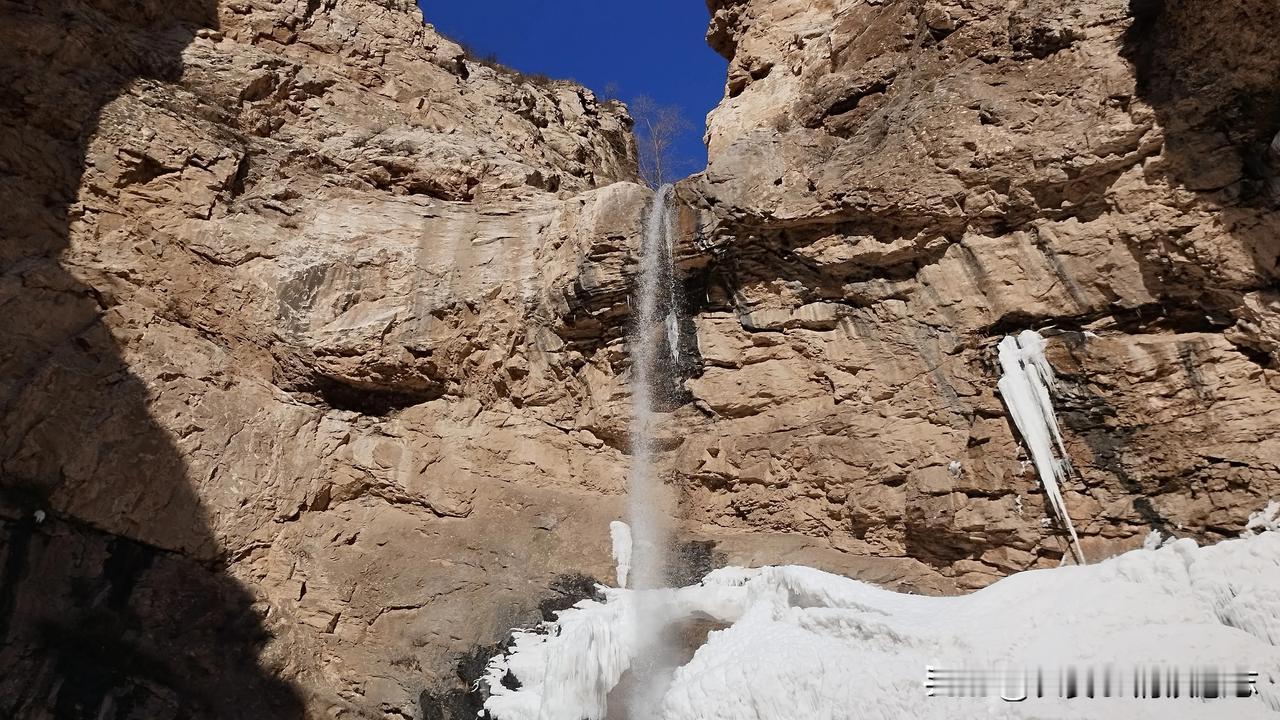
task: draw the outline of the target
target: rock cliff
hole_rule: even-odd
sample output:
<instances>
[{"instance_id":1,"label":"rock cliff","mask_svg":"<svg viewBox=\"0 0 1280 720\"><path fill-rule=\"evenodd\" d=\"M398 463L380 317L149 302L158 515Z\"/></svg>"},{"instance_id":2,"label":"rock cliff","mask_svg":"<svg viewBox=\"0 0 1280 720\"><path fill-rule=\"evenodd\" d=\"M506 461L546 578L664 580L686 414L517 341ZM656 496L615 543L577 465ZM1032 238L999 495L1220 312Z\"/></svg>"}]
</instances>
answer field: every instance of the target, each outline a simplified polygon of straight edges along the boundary
<instances>
[{"instance_id":1,"label":"rock cliff","mask_svg":"<svg viewBox=\"0 0 1280 720\"><path fill-rule=\"evenodd\" d=\"M115 2L5 2L0 23L1 103L0 353L0 715L17 718L426 717L462 702L454 669L474 651L592 588L577 574L607 572L607 522L617 517L625 464L613 436L593 434L626 413L626 400L603 346L626 304L621 257L649 194L637 184L630 121L623 108L578 87L482 64L425 25L413 3L387 0Z\"/></svg>"},{"instance_id":2,"label":"rock cliff","mask_svg":"<svg viewBox=\"0 0 1280 720\"><path fill-rule=\"evenodd\" d=\"M639 222L650 193L639 185L626 109L580 87L483 64L430 28L409 0L9 0L0 9L0 455L0 714L17 718L473 717L469 684L510 628L534 623L611 578L606 525L623 513L629 407L624 333ZM1065 549L996 392L995 342L1026 326L1044 329L1062 385L1059 410L1076 474L1065 501L1091 559L1136 545L1149 530L1211 538L1231 534L1280 487L1280 369L1278 148L1280 52L1269 39L1280 18L1270 2L1119 2L851 0L712 0L709 42L731 61L725 99L708 120L709 168L680 186L687 318L680 339L687 382L662 442L688 570L719 563L799 562L910 590L941 593L981 586L1010 571L1058 563Z\"/></svg>"},{"instance_id":3,"label":"rock cliff","mask_svg":"<svg viewBox=\"0 0 1280 720\"><path fill-rule=\"evenodd\" d=\"M1029 0L770 2L712 0L709 42L730 61L726 97L708 120L709 167L681 189L699 217L694 255L698 336L705 368L688 386L709 427L679 451L692 520L712 529L797 531L852 554L903 557L925 562L959 588L979 587L1010 571L1056 563L1064 549L1061 529L1047 524L1043 499L995 388L994 346L1005 333L1033 327L1050 334L1049 357L1063 381L1058 406L1076 476L1064 495L1088 557L1103 558L1153 530L1212 539L1237 533L1250 512L1280 491L1280 446L1269 438L1280 412L1276 335L1280 318L1280 157L1275 150L1280 123L1279 54L1266 37L1280 20L1273 3L1103 1L1067 5Z\"/></svg>"}]
</instances>

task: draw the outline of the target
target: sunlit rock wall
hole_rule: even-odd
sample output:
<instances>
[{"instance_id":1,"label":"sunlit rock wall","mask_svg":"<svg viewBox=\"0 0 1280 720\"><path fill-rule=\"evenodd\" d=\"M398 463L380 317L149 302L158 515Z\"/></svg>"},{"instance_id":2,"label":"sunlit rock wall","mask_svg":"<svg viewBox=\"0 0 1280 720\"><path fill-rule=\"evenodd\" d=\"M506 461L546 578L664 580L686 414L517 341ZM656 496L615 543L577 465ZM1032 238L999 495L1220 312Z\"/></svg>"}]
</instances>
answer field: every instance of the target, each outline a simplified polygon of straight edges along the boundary
<instances>
[{"instance_id":1,"label":"sunlit rock wall","mask_svg":"<svg viewBox=\"0 0 1280 720\"><path fill-rule=\"evenodd\" d=\"M482 646L591 589L579 573L608 574L607 522L618 517L625 467L617 441L627 405L612 355L627 301L623 267L649 192L635 183L635 152L626 111L573 84L530 78L475 62L425 24L411 2L129 2L62 0L0 7L0 220L0 637L0 716L17 718L420 717L465 704L456 668Z\"/></svg>"},{"instance_id":2,"label":"sunlit rock wall","mask_svg":"<svg viewBox=\"0 0 1280 720\"><path fill-rule=\"evenodd\" d=\"M730 61L726 98L708 119L709 168L682 186L682 196L697 209L697 328L704 370L689 386L705 427L679 450L691 521L711 532L793 530L845 552L922 560L960 588L980 586L1009 571L1058 563L1064 549L1062 529L1048 521L1038 482L995 391L994 346L1004 334L1034 326L1050 336L1049 357L1062 380L1057 403L1076 477L1066 488L1066 504L1090 558L1137 544L1151 529L1211 539L1231 535L1280 488L1280 445L1269 438L1280 414L1278 257L1280 253L1280 158L1272 141L1280 129L1279 52L1269 37L1280 16L1272 3L1150 2L769 2L713 0L709 42Z\"/></svg>"}]
</instances>

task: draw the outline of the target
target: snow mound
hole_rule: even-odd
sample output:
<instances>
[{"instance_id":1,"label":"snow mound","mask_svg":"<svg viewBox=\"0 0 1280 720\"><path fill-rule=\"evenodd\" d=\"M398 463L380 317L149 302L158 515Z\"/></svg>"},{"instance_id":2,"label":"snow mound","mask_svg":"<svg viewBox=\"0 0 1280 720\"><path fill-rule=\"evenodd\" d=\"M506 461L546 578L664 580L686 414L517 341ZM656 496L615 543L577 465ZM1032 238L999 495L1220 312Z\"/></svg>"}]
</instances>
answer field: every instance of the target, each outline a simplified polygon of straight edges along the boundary
<instances>
[{"instance_id":1,"label":"snow mound","mask_svg":"<svg viewBox=\"0 0 1280 720\"><path fill-rule=\"evenodd\" d=\"M484 682L490 694L484 707L495 720L599 720L625 717L625 708L608 708L609 695L635 660L634 605L641 592L656 594L672 622L702 619L718 624L689 661L675 671L657 715L665 720L807 720L989 717L994 718L1277 718L1280 700L1280 532L1263 532L1201 548L1187 538L1168 542L1156 549L1139 549L1100 563L1018 573L965 597L929 597L901 594L806 567L725 568L709 573L699 585L673 590L639 591L604 588L604 602L583 601L539 630L517 633L510 654L493 659ZM1259 671L1258 696L1212 700L1031 697L1024 702L1007 702L997 697L929 697L924 688L925 668L989 669L1001 661L1014 668L1128 668L1153 665Z\"/></svg>"}]
</instances>

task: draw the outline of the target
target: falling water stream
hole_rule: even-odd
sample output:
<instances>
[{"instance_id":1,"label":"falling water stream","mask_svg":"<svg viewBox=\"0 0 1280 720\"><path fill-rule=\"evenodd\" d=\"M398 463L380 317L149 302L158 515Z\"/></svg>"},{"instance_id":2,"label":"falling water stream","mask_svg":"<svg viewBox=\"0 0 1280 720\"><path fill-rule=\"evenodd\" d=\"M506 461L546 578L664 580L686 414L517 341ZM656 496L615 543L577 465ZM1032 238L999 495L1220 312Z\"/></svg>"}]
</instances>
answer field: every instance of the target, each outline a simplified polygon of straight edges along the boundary
<instances>
[{"instance_id":1,"label":"falling water stream","mask_svg":"<svg viewBox=\"0 0 1280 720\"><path fill-rule=\"evenodd\" d=\"M629 481L629 517L632 541L632 588L636 589L635 618L638 651L632 669L632 690L628 699L628 714L631 720L648 720L657 717L657 708L672 671L671 650L666 638L661 588L665 585L665 561L668 545L668 517L661 501L662 482L655 460L656 423L664 422L658 411L677 384L678 336L677 299L672 257L674 231L668 203L673 189L667 184L655 193L644 223L639 272L633 296L633 319L629 341L631 362L632 417L630 430L631 466Z\"/></svg>"}]
</instances>

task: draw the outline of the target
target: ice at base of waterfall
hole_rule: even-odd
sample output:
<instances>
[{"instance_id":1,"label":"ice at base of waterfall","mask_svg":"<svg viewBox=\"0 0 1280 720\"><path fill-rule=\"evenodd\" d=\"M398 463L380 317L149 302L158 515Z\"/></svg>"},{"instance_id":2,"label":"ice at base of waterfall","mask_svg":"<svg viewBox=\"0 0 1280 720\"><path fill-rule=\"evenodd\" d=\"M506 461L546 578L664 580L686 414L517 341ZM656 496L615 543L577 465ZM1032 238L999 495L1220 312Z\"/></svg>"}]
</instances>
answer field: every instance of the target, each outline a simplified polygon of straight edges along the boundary
<instances>
[{"instance_id":1,"label":"ice at base of waterfall","mask_svg":"<svg viewBox=\"0 0 1280 720\"><path fill-rule=\"evenodd\" d=\"M615 521L610 524L610 532L612 544L612 556L616 569L615 577L618 587L627 588L632 559L632 533L629 525L619 521Z\"/></svg>"},{"instance_id":2,"label":"ice at base of waterfall","mask_svg":"<svg viewBox=\"0 0 1280 720\"><path fill-rule=\"evenodd\" d=\"M1017 573L973 594L956 597L930 597L902 594L805 567L726 568L711 572L699 585L657 592L672 620L706 619L721 625L674 674L658 715L666 720L806 720L988 717L999 718L1277 718L1280 703L1280 532L1263 532L1201 548L1188 539L1168 541L1156 549L1138 549L1099 563ZM610 693L631 664L637 636L632 621L637 591L606 588L604 602L583 601L543 629L517 634L511 653L494 659L485 681L491 694L484 706L496 720L597 720L605 717ZM986 669L1001 661L1015 668L1128 668L1158 664L1185 669L1209 666L1260 671L1256 697L1211 700L1171 699L1032 698L1012 703L996 697L928 697L924 689L925 668ZM610 717L627 716L615 708Z\"/></svg>"},{"instance_id":3,"label":"ice at base of waterfall","mask_svg":"<svg viewBox=\"0 0 1280 720\"><path fill-rule=\"evenodd\" d=\"M1270 531L1280 531L1280 502L1274 501L1269 502L1267 506L1261 510L1250 514L1245 529L1245 534L1252 534Z\"/></svg>"}]
</instances>

